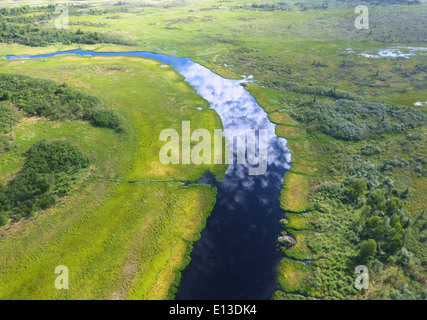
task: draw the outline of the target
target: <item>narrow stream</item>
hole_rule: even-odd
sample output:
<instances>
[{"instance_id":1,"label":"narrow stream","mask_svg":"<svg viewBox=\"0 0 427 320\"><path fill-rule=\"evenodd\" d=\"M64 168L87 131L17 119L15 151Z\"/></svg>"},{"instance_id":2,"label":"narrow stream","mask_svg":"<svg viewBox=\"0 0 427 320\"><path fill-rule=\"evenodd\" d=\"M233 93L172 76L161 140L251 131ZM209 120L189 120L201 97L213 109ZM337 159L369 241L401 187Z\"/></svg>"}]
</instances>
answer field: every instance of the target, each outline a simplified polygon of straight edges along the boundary
<instances>
[{"instance_id":1,"label":"narrow stream","mask_svg":"<svg viewBox=\"0 0 427 320\"><path fill-rule=\"evenodd\" d=\"M215 206L201 235L201 239L195 243L191 256L191 262L183 272L176 299L202 299L235 300L270 299L272 295L279 287L276 277L276 270L282 256L277 240L282 228L279 222L284 213L280 207L279 198L284 175L290 166L290 153L286 146L286 140L275 135L275 125L269 121L265 112L256 102L254 98L239 84L241 80L225 79L187 58L179 58L148 52L98 52L74 50L42 55L26 56L6 56L7 59L34 58L43 58L66 54L101 56L137 56L154 59L169 64L186 79L221 117L224 129L236 130L241 129L266 129L268 134L267 145L267 171L262 175L249 175L249 164L232 164L228 167L224 180L219 183L210 175L205 175L200 182L215 185L218 190Z\"/></svg>"}]
</instances>

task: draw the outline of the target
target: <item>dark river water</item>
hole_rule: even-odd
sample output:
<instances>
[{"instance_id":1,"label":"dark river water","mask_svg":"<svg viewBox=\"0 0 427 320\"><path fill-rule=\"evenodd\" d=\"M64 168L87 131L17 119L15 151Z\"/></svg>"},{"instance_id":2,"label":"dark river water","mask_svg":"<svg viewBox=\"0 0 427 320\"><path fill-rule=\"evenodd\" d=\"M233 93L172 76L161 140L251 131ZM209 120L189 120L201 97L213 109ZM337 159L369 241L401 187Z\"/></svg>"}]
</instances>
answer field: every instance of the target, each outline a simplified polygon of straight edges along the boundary
<instances>
[{"instance_id":1,"label":"dark river water","mask_svg":"<svg viewBox=\"0 0 427 320\"><path fill-rule=\"evenodd\" d=\"M254 166L247 164L230 164L223 181L217 183L212 175L206 175L197 183L210 183L218 188L216 203L198 242L194 244L190 263L182 273L181 282L175 298L179 300L187 299L250 300L270 299L272 295L279 287L277 281L276 271L282 255L277 239L283 229L279 221L284 217L284 212L280 207L279 198L285 172L290 168L290 153L286 146L286 140L275 135L275 125L269 121L265 112L256 102L254 98L239 84L241 80L225 79L187 58L179 58L148 52L112 52L105 53L77 50L42 55L26 56L7 56L8 59L25 58L44 58L64 54L115 56L137 56L151 58L169 64L186 79L221 117L224 129L236 130L263 129L267 130L267 168L264 174L250 176L248 168Z\"/></svg>"}]
</instances>

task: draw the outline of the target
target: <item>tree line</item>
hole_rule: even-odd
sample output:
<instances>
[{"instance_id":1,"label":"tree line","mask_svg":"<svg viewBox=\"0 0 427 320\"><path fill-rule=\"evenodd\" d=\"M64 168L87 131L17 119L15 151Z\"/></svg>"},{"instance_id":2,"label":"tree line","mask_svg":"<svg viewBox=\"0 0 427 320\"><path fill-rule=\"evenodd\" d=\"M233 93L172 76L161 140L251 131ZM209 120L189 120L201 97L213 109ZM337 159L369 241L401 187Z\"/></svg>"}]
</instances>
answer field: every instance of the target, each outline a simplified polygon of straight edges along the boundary
<instances>
[{"instance_id":1,"label":"tree line","mask_svg":"<svg viewBox=\"0 0 427 320\"><path fill-rule=\"evenodd\" d=\"M16 43L29 46L37 46L42 47L57 43L62 43L66 45L75 43L84 44L89 44L108 43L124 45L131 45L135 44L131 40L112 34L108 34L97 32L90 32L78 30L74 31L63 29L57 29L46 25L48 21L56 17L54 4L43 7L31 7L25 6L14 8L0 8L0 42L7 43ZM84 9L87 7L75 6L70 6L69 15L80 15L88 12L79 9ZM33 15L28 14L33 13Z\"/></svg>"}]
</instances>

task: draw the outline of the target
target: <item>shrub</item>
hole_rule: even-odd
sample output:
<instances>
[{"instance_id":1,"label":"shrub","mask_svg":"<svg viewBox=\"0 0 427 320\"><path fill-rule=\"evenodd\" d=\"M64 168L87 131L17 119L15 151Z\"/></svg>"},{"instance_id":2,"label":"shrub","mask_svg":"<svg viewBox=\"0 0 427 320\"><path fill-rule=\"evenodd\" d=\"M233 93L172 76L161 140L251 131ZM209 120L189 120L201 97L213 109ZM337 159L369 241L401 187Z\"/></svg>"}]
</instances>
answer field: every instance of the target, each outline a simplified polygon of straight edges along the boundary
<instances>
[{"instance_id":1,"label":"shrub","mask_svg":"<svg viewBox=\"0 0 427 320\"><path fill-rule=\"evenodd\" d=\"M97 110L93 112L93 116L92 120L95 125L102 127L116 129L120 126L120 122L118 117L114 111L108 110Z\"/></svg>"},{"instance_id":2,"label":"shrub","mask_svg":"<svg viewBox=\"0 0 427 320\"><path fill-rule=\"evenodd\" d=\"M76 147L67 142L42 140L35 144L25 153L26 159L23 167L16 177L12 179L7 186L0 186L0 211L3 217L11 216L15 219L32 216L39 210L48 208L52 206L56 203L56 196L62 196L69 190L63 187L64 180L77 182L76 176L80 170L89 167L89 159Z\"/></svg>"},{"instance_id":3,"label":"shrub","mask_svg":"<svg viewBox=\"0 0 427 320\"><path fill-rule=\"evenodd\" d=\"M396 155L393 159L385 163L386 164L388 164L394 167L405 168L409 166L409 162L401 157L402 156Z\"/></svg>"},{"instance_id":4,"label":"shrub","mask_svg":"<svg viewBox=\"0 0 427 320\"><path fill-rule=\"evenodd\" d=\"M1 103L0 106L0 133L9 131L16 120L16 116L11 107L9 103L5 104L6 103Z\"/></svg>"},{"instance_id":5,"label":"shrub","mask_svg":"<svg viewBox=\"0 0 427 320\"><path fill-rule=\"evenodd\" d=\"M22 172L50 173L67 171L73 168L76 169L84 168L88 167L89 163L87 156L83 154L80 150L68 142L60 141L41 140L32 146L26 153L27 158Z\"/></svg>"},{"instance_id":6,"label":"shrub","mask_svg":"<svg viewBox=\"0 0 427 320\"><path fill-rule=\"evenodd\" d=\"M370 156L375 155L381 153L381 149L378 147L373 147L373 146L369 144L364 146L363 146L360 151L360 154L367 156Z\"/></svg>"},{"instance_id":7,"label":"shrub","mask_svg":"<svg viewBox=\"0 0 427 320\"><path fill-rule=\"evenodd\" d=\"M8 220L7 215L5 212L0 212L0 227L6 224L7 224Z\"/></svg>"},{"instance_id":8,"label":"shrub","mask_svg":"<svg viewBox=\"0 0 427 320\"><path fill-rule=\"evenodd\" d=\"M362 242L360 248L359 255L359 259L360 257L361 261L365 261L370 258L374 258L376 256L377 252L377 244L375 240L374 239L370 239L366 241L364 241Z\"/></svg>"},{"instance_id":9,"label":"shrub","mask_svg":"<svg viewBox=\"0 0 427 320\"><path fill-rule=\"evenodd\" d=\"M355 179L350 179L346 181L347 189L347 195L350 201L355 201L365 194L367 190L367 186L366 182L362 179L358 178L353 178Z\"/></svg>"}]
</instances>

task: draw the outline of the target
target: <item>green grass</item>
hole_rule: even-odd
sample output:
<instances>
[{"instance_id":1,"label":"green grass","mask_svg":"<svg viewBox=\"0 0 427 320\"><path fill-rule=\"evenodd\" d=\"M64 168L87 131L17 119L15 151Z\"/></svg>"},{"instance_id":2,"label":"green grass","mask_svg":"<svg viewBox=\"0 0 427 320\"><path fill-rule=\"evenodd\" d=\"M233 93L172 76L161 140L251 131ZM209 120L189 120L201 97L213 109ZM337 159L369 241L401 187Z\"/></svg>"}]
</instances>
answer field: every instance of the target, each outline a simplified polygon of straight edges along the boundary
<instances>
[{"instance_id":1,"label":"green grass","mask_svg":"<svg viewBox=\"0 0 427 320\"><path fill-rule=\"evenodd\" d=\"M289 293L318 296L315 290L310 283L310 274L314 268L307 265L301 262L291 260L284 258L281 263L278 269L278 274L279 282L284 292Z\"/></svg>"},{"instance_id":2,"label":"green grass","mask_svg":"<svg viewBox=\"0 0 427 320\"><path fill-rule=\"evenodd\" d=\"M57 209L40 215L35 221L25 222L18 226L12 226L13 233L1 243L2 253L2 287L0 293L1 299L164 299L168 296L171 284L188 259L186 255L198 233L203 227L214 200L215 190L201 186L182 187L179 183L137 184L103 182L89 184L81 188L59 205ZM54 270L57 265L66 265L70 271L70 290L57 290L54 286L55 275Z\"/></svg>"},{"instance_id":3,"label":"green grass","mask_svg":"<svg viewBox=\"0 0 427 320\"><path fill-rule=\"evenodd\" d=\"M280 199L281 203L281 207L286 211L293 212L300 212L310 209L309 204L306 195L309 190L309 181L306 176L301 174L296 173L292 172L287 173L284 180L284 186L282 190Z\"/></svg>"},{"instance_id":4,"label":"green grass","mask_svg":"<svg viewBox=\"0 0 427 320\"><path fill-rule=\"evenodd\" d=\"M21 168L24 160L22 153L41 138L70 139L90 156L92 171L89 178L54 208L40 213L33 219L23 221L2 228L1 254L0 298L8 299L163 299L172 297L179 280L179 272L188 262L188 256L193 242L197 240L215 201L216 190L203 185L185 186L179 182L159 182L167 180L195 180L208 170L220 176L226 167L217 165L166 166L159 163L158 154L161 144L158 139L161 130L179 125L181 120L190 120L192 125L210 129L221 128L220 118L210 110L198 111L197 106L206 104L179 75L170 69L160 68L158 63L151 60L136 58L79 57L69 56L60 58L17 61L2 61L2 71L23 74L66 82L101 98L105 107L116 110L123 121L123 132L95 127L84 121L52 121L36 118L25 118L11 131L15 138L10 151L0 154L1 178L5 183ZM70 269L70 289L61 291L54 288L55 266L63 264ZM152 183L127 183L134 180Z\"/></svg>"},{"instance_id":5,"label":"green grass","mask_svg":"<svg viewBox=\"0 0 427 320\"><path fill-rule=\"evenodd\" d=\"M311 250L308 246L308 243L313 234L311 233L313 232L302 231L288 230L288 232L294 236L296 240L297 244L289 249L285 250L284 251L285 255L288 257L299 260L311 259L315 258Z\"/></svg>"},{"instance_id":6,"label":"green grass","mask_svg":"<svg viewBox=\"0 0 427 320\"><path fill-rule=\"evenodd\" d=\"M296 214L292 213L288 213L287 212L286 217L288 219L288 223L286 225L287 228L297 230L314 230L314 226L310 223L315 219L315 214L313 213Z\"/></svg>"}]
</instances>

